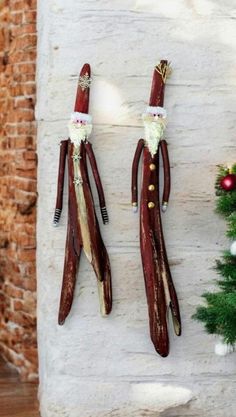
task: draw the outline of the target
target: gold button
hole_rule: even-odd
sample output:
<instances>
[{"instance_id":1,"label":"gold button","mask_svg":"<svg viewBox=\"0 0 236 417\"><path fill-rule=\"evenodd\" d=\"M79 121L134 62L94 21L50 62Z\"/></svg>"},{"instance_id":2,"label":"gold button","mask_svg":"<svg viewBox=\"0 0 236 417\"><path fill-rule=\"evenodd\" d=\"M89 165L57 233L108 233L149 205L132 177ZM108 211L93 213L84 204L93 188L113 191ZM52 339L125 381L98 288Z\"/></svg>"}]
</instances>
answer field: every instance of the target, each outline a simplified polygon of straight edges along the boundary
<instances>
[{"instance_id":1,"label":"gold button","mask_svg":"<svg viewBox=\"0 0 236 417\"><path fill-rule=\"evenodd\" d=\"M149 192L150 191L154 191L155 190L155 186L152 184L151 183L148 187Z\"/></svg>"},{"instance_id":2,"label":"gold button","mask_svg":"<svg viewBox=\"0 0 236 417\"><path fill-rule=\"evenodd\" d=\"M156 165L154 164L150 164L149 167L151 171L154 171L156 169Z\"/></svg>"},{"instance_id":3,"label":"gold button","mask_svg":"<svg viewBox=\"0 0 236 417\"><path fill-rule=\"evenodd\" d=\"M153 202L149 202L148 204L148 208L151 209L155 207L155 204Z\"/></svg>"}]
</instances>

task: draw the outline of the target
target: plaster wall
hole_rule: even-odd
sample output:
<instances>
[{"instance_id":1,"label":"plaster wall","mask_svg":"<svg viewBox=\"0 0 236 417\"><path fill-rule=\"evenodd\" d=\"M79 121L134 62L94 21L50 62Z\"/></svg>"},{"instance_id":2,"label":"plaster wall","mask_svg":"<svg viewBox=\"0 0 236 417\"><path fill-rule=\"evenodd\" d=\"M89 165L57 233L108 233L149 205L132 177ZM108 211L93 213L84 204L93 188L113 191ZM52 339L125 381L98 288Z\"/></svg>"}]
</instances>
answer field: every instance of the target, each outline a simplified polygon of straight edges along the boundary
<instances>
[{"instance_id":1,"label":"plaster wall","mask_svg":"<svg viewBox=\"0 0 236 417\"><path fill-rule=\"evenodd\" d=\"M167 0L160 2L152 0L90 0L84 1L38 0L38 71L37 75L38 165L38 222L37 231L38 251L37 258L38 290L38 335L40 366L40 396L42 417L102 417L147 416L232 417L235 413L235 353L221 358L214 354L215 338L205 334L201 325L192 321L191 316L201 301L200 294L212 288L215 275L213 270L214 260L228 244L224 237L225 224L214 213L215 202L214 185L217 164L235 162L236 54L236 2L226 0ZM165 104L169 119L166 135L169 144L172 178L172 191L169 209L163 217L165 235L171 267L180 302L183 324L183 335L178 339L171 332L171 349L169 357L164 359L156 354L149 337L147 310L139 247L139 216L133 214L130 205L130 176L132 160L137 141L144 133L140 116L148 101L153 68L160 58L172 60L173 73L166 87ZM113 278L114 305L112 314L106 319L100 317L95 276L83 255L81 261L72 311L63 328L56 325L63 267L67 216L67 186L65 193L63 213L59 228L53 229L52 222L55 200L60 139L67 137L67 121L73 108L79 71L84 62L91 63L93 75L90 111L93 116L94 128L92 141L104 187L110 219L108 227L101 224L101 231L110 256Z\"/></svg>"}]
</instances>

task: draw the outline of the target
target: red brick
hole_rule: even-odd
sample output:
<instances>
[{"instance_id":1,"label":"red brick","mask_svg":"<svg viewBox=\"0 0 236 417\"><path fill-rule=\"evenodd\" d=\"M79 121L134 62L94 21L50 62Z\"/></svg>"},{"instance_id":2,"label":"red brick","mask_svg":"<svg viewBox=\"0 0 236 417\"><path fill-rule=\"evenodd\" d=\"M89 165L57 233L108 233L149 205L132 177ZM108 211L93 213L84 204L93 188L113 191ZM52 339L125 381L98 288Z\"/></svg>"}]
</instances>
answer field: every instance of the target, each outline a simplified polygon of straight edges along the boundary
<instances>
[{"instance_id":1,"label":"red brick","mask_svg":"<svg viewBox=\"0 0 236 417\"><path fill-rule=\"evenodd\" d=\"M26 49L35 48L36 46L37 40L37 36L33 34L28 34L21 37L17 38L12 42L13 46L16 50L22 50Z\"/></svg>"},{"instance_id":2,"label":"red brick","mask_svg":"<svg viewBox=\"0 0 236 417\"><path fill-rule=\"evenodd\" d=\"M17 253L17 257L20 262L23 261L35 261L35 251L36 250L32 249L27 250L29 249L25 250L19 250Z\"/></svg>"},{"instance_id":3,"label":"red brick","mask_svg":"<svg viewBox=\"0 0 236 417\"><path fill-rule=\"evenodd\" d=\"M7 293L10 297L15 298L23 298L23 293L22 289L12 286L8 285L6 285L4 291L5 289L6 295Z\"/></svg>"},{"instance_id":4,"label":"red brick","mask_svg":"<svg viewBox=\"0 0 236 417\"><path fill-rule=\"evenodd\" d=\"M33 63L21 63L23 64L18 64L17 67L17 71L18 71L22 74L33 74L35 78L35 71L36 65Z\"/></svg>"},{"instance_id":5,"label":"red brick","mask_svg":"<svg viewBox=\"0 0 236 417\"><path fill-rule=\"evenodd\" d=\"M19 98L17 97L14 101L14 107L19 108L28 109L26 108L33 109L34 107L34 100L31 96L31 98L25 98L23 97Z\"/></svg>"},{"instance_id":6,"label":"red brick","mask_svg":"<svg viewBox=\"0 0 236 417\"><path fill-rule=\"evenodd\" d=\"M36 247L36 238L25 234L19 236L18 245L24 248L25 249L35 249Z\"/></svg>"},{"instance_id":7,"label":"red brick","mask_svg":"<svg viewBox=\"0 0 236 417\"><path fill-rule=\"evenodd\" d=\"M5 127L6 135L16 135L17 133L17 127L14 123L13 125L11 124L6 124Z\"/></svg>"},{"instance_id":8,"label":"red brick","mask_svg":"<svg viewBox=\"0 0 236 417\"><path fill-rule=\"evenodd\" d=\"M14 311L24 311L22 310L24 305L23 301L19 300L14 300L13 305Z\"/></svg>"},{"instance_id":9,"label":"red brick","mask_svg":"<svg viewBox=\"0 0 236 417\"><path fill-rule=\"evenodd\" d=\"M9 63L13 64L18 63L23 63L28 62L35 63L36 57L36 52L33 48L33 50L28 50L14 51L14 53L10 54L9 57Z\"/></svg>"},{"instance_id":10,"label":"red brick","mask_svg":"<svg viewBox=\"0 0 236 417\"><path fill-rule=\"evenodd\" d=\"M24 16L23 22L26 23L36 23L36 18L37 14L36 11L30 10L32 11L25 11Z\"/></svg>"},{"instance_id":11,"label":"red brick","mask_svg":"<svg viewBox=\"0 0 236 417\"><path fill-rule=\"evenodd\" d=\"M24 84L22 87L23 94L26 95L34 95L36 92L36 87L35 82L31 82L31 83Z\"/></svg>"},{"instance_id":12,"label":"red brick","mask_svg":"<svg viewBox=\"0 0 236 417\"><path fill-rule=\"evenodd\" d=\"M34 34L35 32L35 25L33 24L25 24L23 25L19 25L12 27L11 32L12 36L17 37L27 34Z\"/></svg>"},{"instance_id":13,"label":"red brick","mask_svg":"<svg viewBox=\"0 0 236 417\"><path fill-rule=\"evenodd\" d=\"M12 82L12 83L9 87L9 91L12 96L12 97L19 96L23 95L24 85L22 85L18 83L17 84Z\"/></svg>"},{"instance_id":14,"label":"red brick","mask_svg":"<svg viewBox=\"0 0 236 417\"><path fill-rule=\"evenodd\" d=\"M17 11L15 10L20 10L20 11L30 8L30 4L29 4L30 2L26 0L12 0L11 3L12 10Z\"/></svg>"},{"instance_id":15,"label":"red brick","mask_svg":"<svg viewBox=\"0 0 236 417\"><path fill-rule=\"evenodd\" d=\"M28 327L35 326L36 324L36 318L33 316L24 312L18 312L20 311L14 312L16 311L10 311L9 314L9 319L17 324L21 325L23 327L30 328Z\"/></svg>"},{"instance_id":16,"label":"red brick","mask_svg":"<svg viewBox=\"0 0 236 417\"><path fill-rule=\"evenodd\" d=\"M10 15L10 20L14 25L18 25L22 24L23 20L23 13L20 9L20 11L13 13L13 11Z\"/></svg>"},{"instance_id":17,"label":"red brick","mask_svg":"<svg viewBox=\"0 0 236 417\"><path fill-rule=\"evenodd\" d=\"M32 149L34 146L34 139L32 136L18 135L18 137L16 138L14 146L18 149ZM28 127L21 128L25 130L23 131L30 131L31 128L29 124L28 123ZM18 134L20 129L20 123L17 129Z\"/></svg>"},{"instance_id":18,"label":"red brick","mask_svg":"<svg viewBox=\"0 0 236 417\"><path fill-rule=\"evenodd\" d=\"M20 135L34 135L36 134L36 125L34 121L30 122L32 123L24 123L18 124L17 129L17 133ZM28 137L33 144L34 139L35 138L31 136L30 139L29 136ZM26 147L28 146L23 146Z\"/></svg>"},{"instance_id":19,"label":"red brick","mask_svg":"<svg viewBox=\"0 0 236 417\"><path fill-rule=\"evenodd\" d=\"M13 182L15 186L16 187L21 190L32 192L35 192L36 190L36 182L37 181L28 179L22 178L18 178L13 180L15 181Z\"/></svg>"},{"instance_id":20,"label":"red brick","mask_svg":"<svg viewBox=\"0 0 236 417\"><path fill-rule=\"evenodd\" d=\"M37 363L38 361L38 353L36 348L30 348L28 349L24 349L23 351L24 357L32 363Z\"/></svg>"},{"instance_id":21,"label":"red brick","mask_svg":"<svg viewBox=\"0 0 236 417\"><path fill-rule=\"evenodd\" d=\"M35 151L31 150L33 151L28 150L30 151L25 151L23 155L23 156L25 160L31 160L36 161L37 159L37 153L36 155Z\"/></svg>"}]
</instances>

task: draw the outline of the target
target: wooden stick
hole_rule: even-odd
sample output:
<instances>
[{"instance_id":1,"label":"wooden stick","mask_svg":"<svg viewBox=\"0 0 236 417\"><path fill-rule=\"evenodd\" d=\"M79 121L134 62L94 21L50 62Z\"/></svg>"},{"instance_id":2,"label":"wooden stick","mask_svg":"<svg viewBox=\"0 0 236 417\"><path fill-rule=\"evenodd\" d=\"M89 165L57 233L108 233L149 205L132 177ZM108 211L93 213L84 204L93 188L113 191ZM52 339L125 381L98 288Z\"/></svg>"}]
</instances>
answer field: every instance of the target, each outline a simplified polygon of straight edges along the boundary
<instances>
[{"instance_id":1,"label":"wooden stick","mask_svg":"<svg viewBox=\"0 0 236 417\"><path fill-rule=\"evenodd\" d=\"M144 140L142 139L141 138L138 142L133 161L132 168L132 177L131 186L132 202L133 210L136 211L137 211L138 203L138 184L137 186L138 178L138 168L141 155L144 145Z\"/></svg>"},{"instance_id":2,"label":"wooden stick","mask_svg":"<svg viewBox=\"0 0 236 417\"><path fill-rule=\"evenodd\" d=\"M93 268L97 278L99 295L101 309L101 313L105 315L110 313L112 306L112 296L111 273L108 254L102 239L97 218L88 174L86 153L88 155L97 188L102 215L104 224L108 222L108 216L106 210L104 193L95 158L91 144L87 142L86 137L77 143L69 138L67 145L62 144L63 148L61 151L60 160L58 187L57 210L62 209L62 198L64 178L65 160L67 154L68 164L68 177L69 185L68 196L69 200L68 209L68 226L62 287L58 323L62 325L70 311L73 299L77 268L79 261L82 248L86 256ZM89 64L85 64L80 73L76 99L74 110L80 113L88 113L89 100L90 72L90 68Z\"/></svg>"},{"instance_id":3,"label":"wooden stick","mask_svg":"<svg viewBox=\"0 0 236 417\"><path fill-rule=\"evenodd\" d=\"M58 325L63 325L71 309L72 304L73 300L76 277L77 265L79 258L80 252L76 254L74 245L73 232L71 225L70 218L70 214L68 217L68 222L67 235L65 255L64 268L60 302L58 320Z\"/></svg>"},{"instance_id":4,"label":"wooden stick","mask_svg":"<svg viewBox=\"0 0 236 417\"><path fill-rule=\"evenodd\" d=\"M168 204L171 186L170 166L169 159L167 144L166 140L162 140L160 141L160 145L162 156L163 161L164 177L164 185L162 201L162 211L165 212L167 208Z\"/></svg>"},{"instance_id":5,"label":"wooden stick","mask_svg":"<svg viewBox=\"0 0 236 417\"><path fill-rule=\"evenodd\" d=\"M94 153L92 147L91 143L87 141L85 144L86 151L89 158L90 163L94 178L97 189L102 218L104 224L107 224L109 221L108 215L106 207L105 198L103 188L100 177Z\"/></svg>"},{"instance_id":6,"label":"wooden stick","mask_svg":"<svg viewBox=\"0 0 236 417\"><path fill-rule=\"evenodd\" d=\"M53 221L53 226L57 226L59 222L62 210L63 204L63 196L64 182L65 168L66 158L68 146L68 140L61 141L60 146L60 147L59 168L58 173L57 194L55 211Z\"/></svg>"},{"instance_id":7,"label":"wooden stick","mask_svg":"<svg viewBox=\"0 0 236 417\"><path fill-rule=\"evenodd\" d=\"M150 336L156 350L162 357L166 357L169 353L169 342L167 316L169 308L171 309L175 333L179 336L181 333L181 325L178 301L171 275L165 246L160 209L159 184L159 150L161 149L163 159L164 177L164 183L162 209L165 208L169 198L170 190L170 167L166 140L161 140L157 149L157 152L153 154L152 147L150 149L148 141L145 142L141 139L138 143L134 157L132 169L132 203L137 206L138 193L137 188L138 166L142 150L143 150L143 161L142 188L140 206L140 243L149 315ZM167 75L169 69L168 62L163 60L154 70L149 106L163 106L164 98L164 88Z\"/></svg>"}]
</instances>

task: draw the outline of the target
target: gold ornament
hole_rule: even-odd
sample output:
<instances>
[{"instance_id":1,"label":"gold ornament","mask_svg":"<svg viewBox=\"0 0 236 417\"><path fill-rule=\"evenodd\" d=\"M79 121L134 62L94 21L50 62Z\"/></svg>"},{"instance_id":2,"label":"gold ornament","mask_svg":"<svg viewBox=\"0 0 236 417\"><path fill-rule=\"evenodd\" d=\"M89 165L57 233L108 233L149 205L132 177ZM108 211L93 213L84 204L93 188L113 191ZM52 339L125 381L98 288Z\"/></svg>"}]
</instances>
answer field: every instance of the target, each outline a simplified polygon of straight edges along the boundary
<instances>
[{"instance_id":1,"label":"gold ornament","mask_svg":"<svg viewBox=\"0 0 236 417\"><path fill-rule=\"evenodd\" d=\"M148 187L149 192L150 191L154 191L155 190L155 186L152 184L151 183Z\"/></svg>"},{"instance_id":2,"label":"gold ornament","mask_svg":"<svg viewBox=\"0 0 236 417\"><path fill-rule=\"evenodd\" d=\"M156 169L156 165L152 163L152 164L149 165L150 170L153 171Z\"/></svg>"},{"instance_id":3,"label":"gold ornament","mask_svg":"<svg viewBox=\"0 0 236 417\"><path fill-rule=\"evenodd\" d=\"M154 202L149 202L148 204L148 208L151 209L155 207L155 206Z\"/></svg>"}]
</instances>

